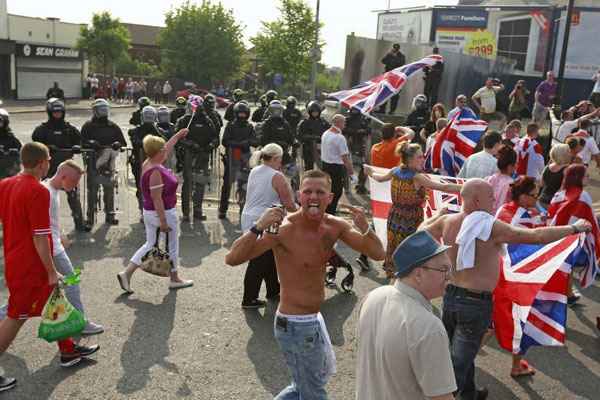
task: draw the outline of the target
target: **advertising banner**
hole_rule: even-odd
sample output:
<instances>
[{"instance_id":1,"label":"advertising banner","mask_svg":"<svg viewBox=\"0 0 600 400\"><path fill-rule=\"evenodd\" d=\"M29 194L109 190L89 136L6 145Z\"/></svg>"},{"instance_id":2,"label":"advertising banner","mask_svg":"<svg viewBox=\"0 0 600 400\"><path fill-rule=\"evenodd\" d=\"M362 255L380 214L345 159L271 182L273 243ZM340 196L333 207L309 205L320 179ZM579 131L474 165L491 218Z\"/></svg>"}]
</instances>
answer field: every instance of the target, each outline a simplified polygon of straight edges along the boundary
<instances>
[{"instance_id":1,"label":"advertising banner","mask_svg":"<svg viewBox=\"0 0 600 400\"><path fill-rule=\"evenodd\" d=\"M400 13L384 13L379 15L377 38L380 39L399 43L418 44L422 44L429 43L431 20L431 11L424 11L420 12Z\"/></svg>"},{"instance_id":2,"label":"advertising banner","mask_svg":"<svg viewBox=\"0 0 600 400\"><path fill-rule=\"evenodd\" d=\"M496 58L497 52L497 45L495 37L492 33L487 30L488 18L488 12L484 10L460 10L436 10L435 19L436 44L442 49L465 54L491 59Z\"/></svg>"},{"instance_id":3,"label":"advertising banner","mask_svg":"<svg viewBox=\"0 0 600 400\"><path fill-rule=\"evenodd\" d=\"M600 68L600 52L590 44L597 43L598 37L598 26L600 26L600 12L588 11L577 11L572 21L565 68L565 77L576 79L590 79ZM566 10L562 15L558 36L557 51L555 59L555 70L558 71L560 56L564 34L566 15Z\"/></svg>"}]
</instances>

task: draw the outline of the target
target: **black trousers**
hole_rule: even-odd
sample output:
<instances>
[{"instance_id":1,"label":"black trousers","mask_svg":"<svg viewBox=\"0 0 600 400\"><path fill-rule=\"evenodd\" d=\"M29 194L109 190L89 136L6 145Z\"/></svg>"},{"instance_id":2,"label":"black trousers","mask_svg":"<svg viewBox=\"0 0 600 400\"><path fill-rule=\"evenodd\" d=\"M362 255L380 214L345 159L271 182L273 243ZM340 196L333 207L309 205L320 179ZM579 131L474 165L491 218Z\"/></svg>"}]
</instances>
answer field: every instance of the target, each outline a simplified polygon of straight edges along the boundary
<instances>
[{"instance_id":1,"label":"black trousers","mask_svg":"<svg viewBox=\"0 0 600 400\"><path fill-rule=\"evenodd\" d=\"M389 114L393 114L395 111L397 107L399 100L399 94L395 94L397 95L392 96L390 100L387 102L381 105L379 109L379 112L385 114L388 102L389 102L390 106Z\"/></svg>"},{"instance_id":2,"label":"black trousers","mask_svg":"<svg viewBox=\"0 0 600 400\"><path fill-rule=\"evenodd\" d=\"M261 285L263 280L265 281L267 293L265 297L270 298L277 296L280 291L280 287L277 274L275 261L273 251L269 250L261 255L249 261L245 274L244 281L244 287L243 302L248 303L254 300L258 299Z\"/></svg>"},{"instance_id":3,"label":"black trousers","mask_svg":"<svg viewBox=\"0 0 600 400\"><path fill-rule=\"evenodd\" d=\"M322 161L322 170L330 175L332 182L332 192L334 195L333 199L329 206L327 207L326 212L330 214L335 215L337 210L337 206L342 194L345 181L346 173L344 165L336 164L330 164Z\"/></svg>"}]
</instances>

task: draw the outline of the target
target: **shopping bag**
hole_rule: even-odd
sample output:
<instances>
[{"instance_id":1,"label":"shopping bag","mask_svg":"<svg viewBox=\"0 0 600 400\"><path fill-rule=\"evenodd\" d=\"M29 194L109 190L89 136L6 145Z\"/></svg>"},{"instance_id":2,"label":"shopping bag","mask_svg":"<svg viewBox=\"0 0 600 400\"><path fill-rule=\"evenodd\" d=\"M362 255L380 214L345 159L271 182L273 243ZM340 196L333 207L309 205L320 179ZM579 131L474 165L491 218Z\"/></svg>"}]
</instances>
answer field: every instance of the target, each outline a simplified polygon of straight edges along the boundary
<instances>
[{"instance_id":1,"label":"shopping bag","mask_svg":"<svg viewBox=\"0 0 600 400\"><path fill-rule=\"evenodd\" d=\"M170 276L170 273L173 267L173 263L169 256L169 245L168 234L166 234L166 246L165 250L161 250L159 242L160 232L160 228L157 228L156 233L156 241L152 249L142 257L140 268L146 272L157 276L166 277Z\"/></svg>"},{"instance_id":2,"label":"shopping bag","mask_svg":"<svg viewBox=\"0 0 600 400\"><path fill-rule=\"evenodd\" d=\"M57 285L52 293L49 297L42 311L42 320L38 329L38 337L49 342L60 340L79 335L85 326L86 321L82 313L71 305L67 300L59 286Z\"/></svg>"}]
</instances>

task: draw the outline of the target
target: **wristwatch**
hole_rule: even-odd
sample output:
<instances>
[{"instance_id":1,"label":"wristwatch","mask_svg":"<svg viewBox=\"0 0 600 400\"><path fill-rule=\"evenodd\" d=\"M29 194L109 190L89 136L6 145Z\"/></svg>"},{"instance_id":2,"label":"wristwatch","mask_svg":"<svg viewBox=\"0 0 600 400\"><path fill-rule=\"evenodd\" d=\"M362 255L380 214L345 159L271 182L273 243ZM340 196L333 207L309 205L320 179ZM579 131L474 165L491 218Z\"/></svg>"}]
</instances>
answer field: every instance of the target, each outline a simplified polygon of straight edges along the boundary
<instances>
[{"instance_id":1,"label":"wristwatch","mask_svg":"<svg viewBox=\"0 0 600 400\"><path fill-rule=\"evenodd\" d=\"M257 236L261 236L262 235L264 231L257 228L257 225L253 225L250 229L250 233L251 232L257 235Z\"/></svg>"}]
</instances>

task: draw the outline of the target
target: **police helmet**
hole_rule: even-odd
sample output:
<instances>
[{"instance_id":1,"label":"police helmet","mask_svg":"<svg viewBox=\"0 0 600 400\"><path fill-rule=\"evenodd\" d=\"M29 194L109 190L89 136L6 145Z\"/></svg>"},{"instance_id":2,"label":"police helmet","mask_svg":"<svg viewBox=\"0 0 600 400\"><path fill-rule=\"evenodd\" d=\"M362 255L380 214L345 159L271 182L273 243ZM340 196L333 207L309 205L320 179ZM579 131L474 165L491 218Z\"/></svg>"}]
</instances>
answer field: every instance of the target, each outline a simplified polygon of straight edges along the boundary
<instances>
[{"instance_id":1,"label":"police helmet","mask_svg":"<svg viewBox=\"0 0 600 400\"><path fill-rule=\"evenodd\" d=\"M235 117L240 120L247 120L250 114L250 108L246 102L242 101L241 101L237 103L236 103L233 110L234 112ZM240 114L244 114L246 116L241 117L240 118Z\"/></svg>"},{"instance_id":2,"label":"police helmet","mask_svg":"<svg viewBox=\"0 0 600 400\"><path fill-rule=\"evenodd\" d=\"M179 96L178 98L177 96L175 103L177 108L184 108L186 105L187 101L185 97L181 96Z\"/></svg>"},{"instance_id":3,"label":"police helmet","mask_svg":"<svg viewBox=\"0 0 600 400\"><path fill-rule=\"evenodd\" d=\"M289 108L295 108L297 104L297 101L295 97L293 96L289 96L286 100L286 107Z\"/></svg>"},{"instance_id":4,"label":"police helmet","mask_svg":"<svg viewBox=\"0 0 600 400\"><path fill-rule=\"evenodd\" d=\"M157 116L157 109L151 106L146 106L142 109L141 114L141 122L144 124L151 124L156 122Z\"/></svg>"},{"instance_id":5,"label":"police helmet","mask_svg":"<svg viewBox=\"0 0 600 400\"><path fill-rule=\"evenodd\" d=\"M233 99L235 102L239 102L241 100L244 93L241 89L237 88L233 91L232 95Z\"/></svg>"},{"instance_id":6,"label":"police helmet","mask_svg":"<svg viewBox=\"0 0 600 400\"><path fill-rule=\"evenodd\" d=\"M157 118L158 122L162 124L169 123L170 121L170 111L168 107L163 105L164 106L160 106L157 110Z\"/></svg>"},{"instance_id":7,"label":"police helmet","mask_svg":"<svg viewBox=\"0 0 600 400\"><path fill-rule=\"evenodd\" d=\"M150 99L148 97L144 96L138 99L137 103L139 107L139 109L143 109L145 107L150 105L151 103Z\"/></svg>"},{"instance_id":8,"label":"police helmet","mask_svg":"<svg viewBox=\"0 0 600 400\"><path fill-rule=\"evenodd\" d=\"M262 107L266 107L268 105L266 99L266 95L262 95L259 99L259 103L260 102Z\"/></svg>"},{"instance_id":9,"label":"police helmet","mask_svg":"<svg viewBox=\"0 0 600 400\"><path fill-rule=\"evenodd\" d=\"M418 110L425 109L427 106L428 101L427 100L427 96L423 94L419 94L414 97L412 107L413 105L413 108Z\"/></svg>"},{"instance_id":10,"label":"police helmet","mask_svg":"<svg viewBox=\"0 0 600 400\"><path fill-rule=\"evenodd\" d=\"M57 98L50 98L47 102L46 106L46 110L47 112L49 117L52 117L52 113L57 112L63 112L63 118L66 110L64 102Z\"/></svg>"},{"instance_id":11,"label":"police helmet","mask_svg":"<svg viewBox=\"0 0 600 400\"><path fill-rule=\"evenodd\" d=\"M10 120L10 117L8 111L2 108L0 108L0 120L2 125L0 127L5 129L8 128Z\"/></svg>"},{"instance_id":12,"label":"police helmet","mask_svg":"<svg viewBox=\"0 0 600 400\"><path fill-rule=\"evenodd\" d=\"M274 118L280 118L283 116L283 112L284 108L280 101L278 100L272 100L269 104L268 111L270 116Z\"/></svg>"},{"instance_id":13,"label":"police helmet","mask_svg":"<svg viewBox=\"0 0 600 400\"><path fill-rule=\"evenodd\" d=\"M92 107L93 115L97 118L109 117L109 112L110 106L107 100L101 98L96 100L92 103Z\"/></svg>"},{"instance_id":14,"label":"police helmet","mask_svg":"<svg viewBox=\"0 0 600 400\"><path fill-rule=\"evenodd\" d=\"M270 105L273 100L277 99L278 95L278 93L274 90L268 90L265 95L267 103L268 104Z\"/></svg>"},{"instance_id":15,"label":"police helmet","mask_svg":"<svg viewBox=\"0 0 600 400\"><path fill-rule=\"evenodd\" d=\"M308 111L309 115L312 115L313 112L318 112L319 114L320 115L322 111L321 105L316 101L312 100L314 101L309 102L307 106L307 113Z\"/></svg>"},{"instance_id":16,"label":"police helmet","mask_svg":"<svg viewBox=\"0 0 600 400\"><path fill-rule=\"evenodd\" d=\"M206 109L214 109L216 104L216 99L214 95L209 93L210 94L205 95L204 100Z\"/></svg>"}]
</instances>

